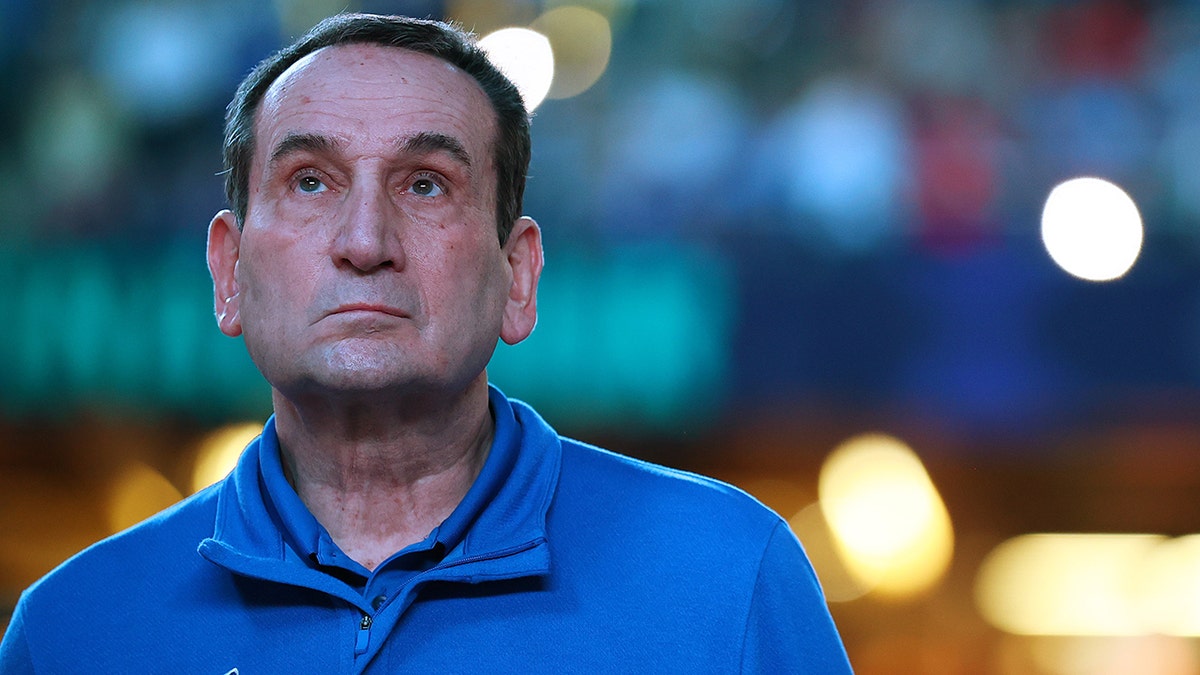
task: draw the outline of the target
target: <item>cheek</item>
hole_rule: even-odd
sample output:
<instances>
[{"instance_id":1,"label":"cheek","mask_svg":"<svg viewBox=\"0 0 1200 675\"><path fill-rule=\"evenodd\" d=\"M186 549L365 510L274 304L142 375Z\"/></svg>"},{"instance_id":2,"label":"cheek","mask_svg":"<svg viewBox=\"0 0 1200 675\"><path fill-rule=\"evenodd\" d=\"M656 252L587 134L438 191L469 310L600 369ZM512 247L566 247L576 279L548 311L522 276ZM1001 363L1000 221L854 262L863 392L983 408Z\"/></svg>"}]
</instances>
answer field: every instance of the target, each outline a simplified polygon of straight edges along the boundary
<instances>
[{"instance_id":1,"label":"cheek","mask_svg":"<svg viewBox=\"0 0 1200 675\"><path fill-rule=\"evenodd\" d=\"M242 260L237 271L243 301L251 303L250 311L257 314L268 314L274 309L303 302L311 293L314 273L299 255L293 240L261 231L255 233L251 246L244 248Z\"/></svg>"},{"instance_id":2,"label":"cheek","mask_svg":"<svg viewBox=\"0 0 1200 675\"><path fill-rule=\"evenodd\" d=\"M508 287L501 257L498 251L494 253L490 250L491 242L464 242L460 241L448 244L438 252L434 252L422 262L427 278L435 282L425 284L425 293L437 296L431 299L443 307L455 309L456 321L476 323L483 321L490 323L494 314L503 306Z\"/></svg>"},{"instance_id":3,"label":"cheek","mask_svg":"<svg viewBox=\"0 0 1200 675\"><path fill-rule=\"evenodd\" d=\"M498 330L506 302L508 297L510 282L506 268L503 264L503 260L498 256L487 259L486 264L481 264L477 272L477 284L476 291L477 313L482 317L487 317L489 321L493 322Z\"/></svg>"}]
</instances>

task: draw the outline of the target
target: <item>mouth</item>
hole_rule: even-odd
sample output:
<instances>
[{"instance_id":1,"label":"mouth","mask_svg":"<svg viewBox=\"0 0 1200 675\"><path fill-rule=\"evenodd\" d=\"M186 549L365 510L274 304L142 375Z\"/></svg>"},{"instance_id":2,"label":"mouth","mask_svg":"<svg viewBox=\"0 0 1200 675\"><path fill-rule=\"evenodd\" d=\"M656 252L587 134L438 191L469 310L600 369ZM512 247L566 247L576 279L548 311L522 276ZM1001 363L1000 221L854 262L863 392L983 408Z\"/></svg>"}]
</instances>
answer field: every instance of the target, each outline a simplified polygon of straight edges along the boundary
<instances>
[{"instance_id":1,"label":"mouth","mask_svg":"<svg viewBox=\"0 0 1200 675\"><path fill-rule=\"evenodd\" d=\"M398 318L409 318L409 315L404 311L392 306L372 303L348 303L337 307L329 313L330 316L342 314L363 313L374 313L397 317Z\"/></svg>"}]
</instances>

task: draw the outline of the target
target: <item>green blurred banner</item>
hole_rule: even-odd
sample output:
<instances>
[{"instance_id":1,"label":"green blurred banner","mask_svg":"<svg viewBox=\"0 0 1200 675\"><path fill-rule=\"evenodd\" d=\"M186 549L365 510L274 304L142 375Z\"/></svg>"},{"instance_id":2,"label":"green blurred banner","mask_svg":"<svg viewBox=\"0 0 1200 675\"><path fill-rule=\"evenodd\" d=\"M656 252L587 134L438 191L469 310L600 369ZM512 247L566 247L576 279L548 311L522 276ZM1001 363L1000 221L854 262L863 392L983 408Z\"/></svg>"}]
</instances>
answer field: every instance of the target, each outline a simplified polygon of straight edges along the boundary
<instances>
[{"instance_id":1,"label":"green blurred banner","mask_svg":"<svg viewBox=\"0 0 1200 675\"><path fill-rule=\"evenodd\" d=\"M269 391L239 342L220 335L213 320L211 287L201 249L190 242L152 252L92 246L0 250L0 282L8 291L8 314L0 340L0 413L10 418L65 417L87 409L101 413L178 414L205 419L267 415L270 408ZM710 254L662 246L642 246L593 256L564 252L550 256L540 292L540 322L532 337L518 346L500 345L490 367L490 378L510 395L530 401L556 423L569 426L619 424L621 429L666 430L683 422L703 421L724 398L733 309L732 279L724 262Z\"/></svg>"}]
</instances>

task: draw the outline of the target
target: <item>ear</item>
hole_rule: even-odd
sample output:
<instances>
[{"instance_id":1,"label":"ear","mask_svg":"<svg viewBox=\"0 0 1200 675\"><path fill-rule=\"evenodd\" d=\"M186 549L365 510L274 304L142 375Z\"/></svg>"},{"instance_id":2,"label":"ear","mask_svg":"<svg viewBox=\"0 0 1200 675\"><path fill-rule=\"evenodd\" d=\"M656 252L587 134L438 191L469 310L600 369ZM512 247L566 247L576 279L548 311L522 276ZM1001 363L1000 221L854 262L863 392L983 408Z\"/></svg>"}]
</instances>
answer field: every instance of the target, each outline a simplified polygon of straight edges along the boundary
<instances>
[{"instance_id":1,"label":"ear","mask_svg":"<svg viewBox=\"0 0 1200 675\"><path fill-rule=\"evenodd\" d=\"M228 210L222 210L215 215L210 224L208 233L207 254L208 267L213 280L216 319L220 330L227 336L236 337L242 333L242 328L239 310L240 298L236 272L239 258L241 233L233 213Z\"/></svg>"},{"instance_id":2,"label":"ear","mask_svg":"<svg viewBox=\"0 0 1200 675\"><path fill-rule=\"evenodd\" d=\"M537 289L544 263L540 228L532 218L522 217L516 221L504 247L507 262L512 272L512 279L504 312L504 318L500 336L507 344L516 344L530 335L537 322Z\"/></svg>"}]
</instances>

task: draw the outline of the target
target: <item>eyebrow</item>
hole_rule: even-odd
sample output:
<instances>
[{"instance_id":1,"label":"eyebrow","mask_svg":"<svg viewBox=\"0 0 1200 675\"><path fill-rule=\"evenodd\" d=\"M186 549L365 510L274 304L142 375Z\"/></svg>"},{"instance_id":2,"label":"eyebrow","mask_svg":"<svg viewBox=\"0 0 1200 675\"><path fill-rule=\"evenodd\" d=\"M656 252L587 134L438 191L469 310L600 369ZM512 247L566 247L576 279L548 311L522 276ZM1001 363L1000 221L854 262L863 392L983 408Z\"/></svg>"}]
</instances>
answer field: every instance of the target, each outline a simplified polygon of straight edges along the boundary
<instances>
[{"instance_id":1,"label":"eyebrow","mask_svg":"<svg viewBox=\"0 0 1200 675\"><path fill-rule=\"evenodd\" d=\"M396 142L399 154L422 155L445 153L464 166L469 173L473 166L472 158L461 141L452 136L435 132L420 132ZM302 132L289 132L275 147L269 158L269 165L274 165L284 158L295 153L334 154L340 153L346 143L322 134Z\"/></svg>"},{"instance_id":2,"label":"eyebrow","mask_svg":"<svg viewBox=\"0 0 1200 675\"><path fill-rule=\"evenodd\" d=\"M448 135L434 132L420 132L400 141L399 148L403 153L422 155L426 154L445 153L449 155L468 169L472 168L472 158L458 139Z\"/></svg>"},{"instance_id":3,"label":"eyebrow","mask_svg":"<svg viewBox=\"0 0 1200 675\"><path fill-rule=\"evenodd\" d=\"M315 154L330 154L338 152L343 145L330 137L319 134L308 133L290 132L276 145L270 156L269 164L274 165L283 158L295 153L308 152Z\"/></svg>"}]
</instances>

